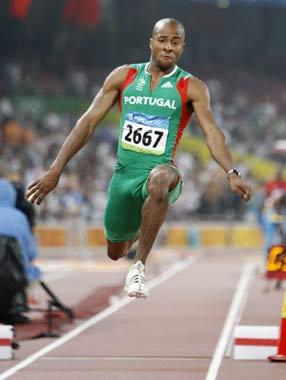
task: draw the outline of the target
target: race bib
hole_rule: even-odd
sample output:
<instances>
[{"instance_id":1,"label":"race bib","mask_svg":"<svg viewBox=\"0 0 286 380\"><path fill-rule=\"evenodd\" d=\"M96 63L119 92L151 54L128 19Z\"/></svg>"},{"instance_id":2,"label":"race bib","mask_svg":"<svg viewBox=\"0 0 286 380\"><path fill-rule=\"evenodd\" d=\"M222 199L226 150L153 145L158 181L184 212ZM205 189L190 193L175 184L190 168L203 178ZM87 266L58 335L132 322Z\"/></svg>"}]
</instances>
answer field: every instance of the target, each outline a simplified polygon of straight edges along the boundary
<instances>
[{"instance_id":1,"label":"race bib","mask_svg":"<svg viewBox=\"0 0 286 380\"><path fill-rule=\"evenodd\" d=\"M170 121L168 117L152 116L140 113L129 112L126 116L123 127L121 142L122 147L125 149L148 154L161 155L165 153L167 138L169 131L169 127Z\"/></svg>"}]
</instances>

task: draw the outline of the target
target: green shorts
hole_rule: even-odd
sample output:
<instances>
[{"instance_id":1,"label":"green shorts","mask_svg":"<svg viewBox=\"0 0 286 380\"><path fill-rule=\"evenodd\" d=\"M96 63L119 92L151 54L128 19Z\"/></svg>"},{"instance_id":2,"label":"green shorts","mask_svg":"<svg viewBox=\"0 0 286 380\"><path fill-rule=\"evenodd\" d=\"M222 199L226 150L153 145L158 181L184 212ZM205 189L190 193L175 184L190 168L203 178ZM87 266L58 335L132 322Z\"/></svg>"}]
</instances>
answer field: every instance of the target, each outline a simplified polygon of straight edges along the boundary
<instances>
[{"instance_id":1,"label":"green shorts","mask_svg":"<svg viewBox=\"0 0 286 380\"><path fill-rule=\"evenodd\" d=\"M141 211L145 200L148 196L148 191L147 187L149 172L143 174L134 169L133 171L127 170L122 173L120 172L114 173L109 186L107 206L106 206L104 222L105 232L106 239L113 242L124 242L139 236L142 216ZM183 183L181 179L180 179L176 187L169 192L169 204L174 203L179 197L182 191ZM177 168L173 166L172 167L178 172L179 178L181 178L180 174Z\"/></svg>"}]
</instances>

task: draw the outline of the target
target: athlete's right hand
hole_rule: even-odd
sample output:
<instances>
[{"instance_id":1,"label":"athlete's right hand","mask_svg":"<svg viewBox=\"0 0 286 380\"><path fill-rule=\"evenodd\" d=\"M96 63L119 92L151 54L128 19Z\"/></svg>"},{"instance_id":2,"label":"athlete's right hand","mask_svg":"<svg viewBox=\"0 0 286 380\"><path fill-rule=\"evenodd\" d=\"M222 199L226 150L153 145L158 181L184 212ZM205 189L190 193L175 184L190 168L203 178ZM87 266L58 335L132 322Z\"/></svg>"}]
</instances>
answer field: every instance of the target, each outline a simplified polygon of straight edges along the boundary
<instances>
[{"instance_id":1,"label":"athlete's right hand","mask_svg":"<svg viewBox=\"0 0 286 380\"><path fill-rule=\"evenodd\" d=\"M39 206L49 192L53 190L57 185L60 177L59 173L58 173L51 169L48 169L40 178L29 185L26 192L26 197L30 202L35 203Z\"/></svg>"}]
</instances>

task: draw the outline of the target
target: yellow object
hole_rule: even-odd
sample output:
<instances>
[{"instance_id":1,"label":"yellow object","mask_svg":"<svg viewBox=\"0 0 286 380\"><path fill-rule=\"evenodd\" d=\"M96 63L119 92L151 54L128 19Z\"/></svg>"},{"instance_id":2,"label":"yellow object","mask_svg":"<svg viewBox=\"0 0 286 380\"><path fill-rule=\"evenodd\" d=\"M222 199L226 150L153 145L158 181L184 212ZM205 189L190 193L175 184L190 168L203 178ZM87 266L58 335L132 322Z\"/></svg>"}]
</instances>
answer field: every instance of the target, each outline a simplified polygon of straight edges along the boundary
<instances>
[{"instance_id":1,"label":"yellow object","mask_svg":"<svg viewBox=\"0 0 286 380\"><path fill-rule=\"evenodd\" d=\"M222 225L217 225L215 223L211 224L203 225L198 224L197 228L199 232L199 239L201 246L206 246L223 247L228 246L250 248L262 248L263 244L263 238L260 229L254 226L242 226L240 225L234 226L226 224ZM35 232L39 246L52 247L63 247L68 245L68 232L66 227L50 226L38 226L35 230ZM166 245L171 246L183 246L187 247L190 243L189 238L189 224L183 224L181 225L171 225L167 228ZM103 227L99 226L100 227L87 227L85 244L88 246L105 246L106 244ZM75 231L75 239L78 237Z\"/></svg>"},{"instance_id":2,"label":"yellow object","mask_svg":"<svg viewBox=\"0 0 286 380\"><path fill-rule=\"evenodd\" d=\"M99 227L95 227L91 228L88 228L87 231L87 245L90 246L102 246L106 245L106 241L103 228Z\"/></svg>"},{"instance_id":3,"label":"yellow object","mask_svg":"<svg viewBox=\"0 0 286 380\"><path fill-rule=\"evenodd\" d=\"M232 235L232 245L236 247L240 247L253 248L257 247L258 245L262 246L263 242L263 238L260 230L256 227L242 227L238 226L233 228Z\"/></svg>"},{"instance_id":4,"label":"yellow object","mask_svg":"<svg viewBox=\"0 0 286 380\"><path fill-rule=\"evenodd\" d=\"M67 232L65 227L36 227L35 229L35 233L37 240L38 244L41 246L46 246L57 247L66 246L67 244Z\"/></svg>"},{"instance_id":5,"label":"yellow object","mask_svg":"<svg viewBox=\"0 0 286 380\"><path fill-rule=\"evenodd\" d=\"M285 254L285 247L281 246L273 246L270 251L268 256L267 269L270 272L274 272L281 271L286 272L286 267L285 256L282 254Z\"/></svg>"},{"instance_id":6,"label":"yellow object","mask_svg":"<svg viewBox=\"0 0 286 380\"><path fill-rule=\"evenodd\" d=\"M228 239L229 241L228 232L226 228L205 227L207 228L200 228L200 239L202 246L223 246L228 245Z\"/></svg>"},{"instance_id":7,"label":"yellow object","mask_svg":"<svg viewBox=\"0 0 286 380\"><path fill-rule=\"evenodd\" d=\"M270 179L274 176L277 171L279 165L274 161L258 158L254 155L241 155L234 150L233 149L233 154L235 161L240 162L248 166L251 171L252 175L258 179L265 181ZM183 136L181 140L179 145L178 150L183 151L189 152L197 155L203 163L207 163L211 158L209 151L206 144L204 140L200 138L192 136ZM286 169L284 169L283 173L286 177Z\"/></svg>"},{"instance_id":8,"label":"yellow object","mask_svg":"<svg viewBox=\"0 0 286 380\"><path fill-rule=\"evenodd\" d=\"M285 291L284 297L282 309L282 318L286 318L286 293Z\"/></svg>"},{"instance_id":9,"label":"yellow object","mask_svg":"<svg viewBox=\"0 0 286 380\"><path fill-rule=\"evenodd\" d=\"M167 239L167 245L174 246L186 246L188 245L188 241L187 230L185 227L170 227L168 232Z\"/></svg>"}]
</instances>

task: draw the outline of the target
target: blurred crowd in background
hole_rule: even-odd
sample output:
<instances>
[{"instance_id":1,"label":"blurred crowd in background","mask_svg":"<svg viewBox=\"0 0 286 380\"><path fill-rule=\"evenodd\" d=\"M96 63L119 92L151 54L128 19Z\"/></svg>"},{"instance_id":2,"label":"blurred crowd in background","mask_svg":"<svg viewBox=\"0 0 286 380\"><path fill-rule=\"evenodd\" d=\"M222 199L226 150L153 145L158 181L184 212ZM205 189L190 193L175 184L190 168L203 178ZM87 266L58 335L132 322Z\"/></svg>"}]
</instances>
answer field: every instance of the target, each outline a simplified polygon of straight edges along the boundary
<instances>
[{"instance_id":1,"label":"blurred crowd in background","mask_svg":"<svg viewBox=\"0 0 286 380\"><path fill-rule=\"evenodd\" d=\"M258 220L266 195L264 182L254 177L245 156L251 154L258 158L270 159L281 165L285 164L285 154L277 154L276 143L285 140L286 120L286 100L285 69L286 55L284 34L286 9L284 0L255 1L219 0L200 1L178 0L139 1L127 0L3 0L0 4L0 48L1 52L0 77L0 171L15 183L20 183L23 189L50 165L76 120L87 107L102 84L105 77L114 67L126 63L146 61L149 57L149 41L154 23L160 18L172 16L182 21L186 28L186 47L179 63L182 67L203 79L209 86L216 118L231 147L239 156L239 167L244 177L249 177L254 189L252 201L245 205L230 189L225 175L214 161L202 161L200 156L178 148L176 162L184 177L185 185L182 196L170 210L168 220L240 220L253 221ZM36 209L38 222L48 224L66 220L73 214L92 224L102 224L108 186L116 159L119 113L114 109L96 130L93 139L68 165L56 190L48 196L41 207ZM192 120L184 135L202 137L196 121ZM142 13L149 15L143 20Z\"/></svg>"},{"instance_id":2,"label":"blurred crowd in background","mask_svg":"<svg viewBox=\"0 0 286 380\"><path fill-rule=\"evenodd\" d=\"M103 81L105 73L98 73L96 78L87 71L73 68L67 71L66 76L61 78L50 72L23 67L18 63L11 63L1 67L0 85L3 94L0 99L0 124L1 128L0 163L6 177L25 186L38 177L52 162L66 137L81 113L91 100ZM283 82L267 79L250 73L239 71L221 73L217 71L203 79L208 83L212 97L215 115L231 146L242 156L249 153L262 158L273 158L275 141L284 137L286 128L286 91ZM78 215L90 224L102 224L108 186L116 161L118 114L114 109L113 114L96 129L93 139L68 165L57 189L49 195L42 206L37 209L37 218L40 223L52 224L66 219L72 215ZM252 177L247 164L240 160L239 168L245 177L250 176L255 191L252 201L246 206L230 191L224 172L211 160L207 163L203 163L198 156L178 149L176 162L183 175L185 186L181 197L169 213L169 220L189 220L192 216L204 220L255 220L261 209L264 197L263 184ZM42 111L43 104L46 100L39 102L39 98L47 99L51 94L57 94L59 99L72 98L77 99L80 104L78 112L65 108L56 112L52 110ZM201 133L194 119L184 132L186 136L194 135L200 137Z\"/></svg>"}]
</instances>

